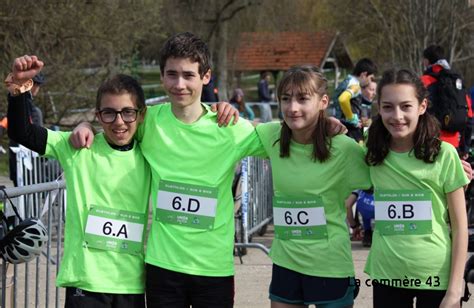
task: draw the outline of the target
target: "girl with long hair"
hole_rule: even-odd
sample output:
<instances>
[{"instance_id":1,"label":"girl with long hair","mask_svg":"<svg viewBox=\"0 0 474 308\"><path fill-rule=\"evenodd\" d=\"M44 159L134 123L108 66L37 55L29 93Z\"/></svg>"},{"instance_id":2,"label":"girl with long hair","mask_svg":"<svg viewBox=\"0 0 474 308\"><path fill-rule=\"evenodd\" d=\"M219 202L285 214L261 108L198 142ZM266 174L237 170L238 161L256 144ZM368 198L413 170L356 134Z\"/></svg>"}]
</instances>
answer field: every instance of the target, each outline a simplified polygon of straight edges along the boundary
<instances>
[{"instance_id":1,"label":"girl with long hair","mask_svg":"<svg viewBox=\"0 0 474 308\"><path fill-rule=\"evenodd\" d=\"M365 270L372 278L374 307L413 307L413 299L416 298L416 307L459 307L462 289L462 280L467 249L467 221L463 187L468 181L455 148L449 144L439 140L439 125L434 117L427 112L428 103L427 91L415 73L403 69L385 71L378 87L379 114L370 127L368 136L366 160L370 167L370 175L375 191L375 228L371 249Z\"/></svg>"},{"instance_id":2,"label":"girl with long hair","mask_svg":"<svg viewBox=\"0 0 474 308\"><path fill-rule=\"evenodd\" d=\"M354 270L348 228L345 222L345 199L354 189L366 189L370 187L368 168L364 161L364 150L355 141L344 135L331 136L330 122L325 111L329 102L327 91L327 80L318 68L310 65L294 66L284 74L277 90L278 99L284 118L283 123L267 123L258 125L257 130L272 165L274 196L273 200L274 212L275 238L272 245L271 257L274 264L270 289L271 306L275 308L294 307L305 307L314 304L318 307L349 307L353 305L356 288L354 281Z\"/></svg>"}]
</instances>

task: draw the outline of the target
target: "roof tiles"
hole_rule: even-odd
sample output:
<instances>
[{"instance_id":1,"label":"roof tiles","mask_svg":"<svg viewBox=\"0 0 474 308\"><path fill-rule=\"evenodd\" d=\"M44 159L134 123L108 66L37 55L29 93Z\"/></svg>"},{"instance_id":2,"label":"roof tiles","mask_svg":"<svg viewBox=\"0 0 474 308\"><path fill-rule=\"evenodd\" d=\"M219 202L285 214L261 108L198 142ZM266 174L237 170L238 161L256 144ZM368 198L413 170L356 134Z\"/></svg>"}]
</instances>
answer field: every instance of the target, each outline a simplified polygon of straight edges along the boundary
<instances>
[{"instance_id":1,"label":"roof tiles","mask_svg":"<svg viewBox=\"0 0 474 308\"><path fill-rule=\"evenodd\" d=\"M237 48L229 55L231 59L235 59L235 69L239 71L285 70L294 65L303 64L311 64L321 66L324 59L336 36L336 32L280 32L276 33L266 32L245 32L240 35L240 42Z\"/></svg>"}]
</instances>

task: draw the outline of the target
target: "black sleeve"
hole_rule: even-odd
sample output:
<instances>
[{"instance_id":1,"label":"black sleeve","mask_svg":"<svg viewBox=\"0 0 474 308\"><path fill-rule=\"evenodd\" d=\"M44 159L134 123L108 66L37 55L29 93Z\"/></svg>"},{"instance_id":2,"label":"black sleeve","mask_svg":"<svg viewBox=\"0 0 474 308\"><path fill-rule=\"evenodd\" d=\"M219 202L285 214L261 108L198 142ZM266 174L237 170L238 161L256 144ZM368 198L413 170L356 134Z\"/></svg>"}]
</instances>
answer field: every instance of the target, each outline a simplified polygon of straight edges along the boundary
<instances>
[{"instance_id":1,"label":"black sleeve","mask_svg":"<svg viewBox=\"0 0 474 308\"><path fill-rule=\"evenodd\" d=\"M464 154L469 153L471 146L471 140L473 131L474 123L474 118L467 118L467 122L464 131L461 131L461 139L459 147L461 153Z\"/></svg>"},{"instance_id":2,"label":"black sleeve","mask_svg":"<svg viewBox=\"0 0 474 308\"><path fill-rule=\"evenodd\" d=\"M43 127L32 124L27 109L27 104L30 104L32 99L31 94L28 92L14 97L8 94L8 111L7 115L8 119L8 134L9 138L42 155L46 154L45 153L47 142L47 129L43 128Z\"/></svg>"}]
</instances>

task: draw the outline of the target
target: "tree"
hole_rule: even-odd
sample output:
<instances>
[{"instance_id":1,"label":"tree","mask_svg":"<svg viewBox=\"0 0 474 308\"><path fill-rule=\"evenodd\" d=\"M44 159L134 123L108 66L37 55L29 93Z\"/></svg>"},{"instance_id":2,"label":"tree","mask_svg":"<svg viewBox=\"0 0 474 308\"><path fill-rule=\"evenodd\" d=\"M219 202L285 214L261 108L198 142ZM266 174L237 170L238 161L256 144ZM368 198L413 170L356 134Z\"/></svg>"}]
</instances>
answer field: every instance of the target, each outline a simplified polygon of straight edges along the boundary
<instances>
[{"instance_id":1,"label":"tree","mask_svg":"<svg viewBox=\"0 0 474 308\"><path fill-rule=\"evenodd\" d=\"M355 54L360 57L365 56L372 57L384 67L396 65L410 68L421 75L422 70L422 51L429 45L435 43L444 46L448 52L448 61L460 70L464 68L461 64L474 58L473 41L474 21L473 23L474 11L469 5L467 0L405 0L400 2L373 0L351 1L351 10L342 10L342 6L347 6L347 1L336 0L327 2L327 6L331 7L331 11L341 13L333 17L332 24L346 34L347 39Z\"/></svg>"},{"instance_id":2,"label":"tree","mask_svg":"<svg viewBox=\"0 0 474 308\"><path fill-rule=\"evenodd\" d=\"M164 0L164 6L166 21L166 29L169 34L186 31L190 31L198 35L208 43L213 57L213 74L218 76L217 83L220 100L228 100L228 87L229 83L227 75L229 70L227 55L227 50L231 43L232 23L237 22L242 15L248 8L260 5L261 1L255 0L228 0L224 1L214 0Z\"/></svg>"},{"instance_id":3,"label":"tree","mask_svg":"<svg viewBox=\"0 0 474 308\"><path fill-rule=\"evenodd\" d=\"M151 0L135 0L105 1L93 0L75 1L71 0L55 1L38 1L30 0L20 1L6 0L0 13L0 31L1 49L0 67L1 73L5 76L10 69L13 58L26 54L34 54L44 60L47 83L37 100L49 123L58 124L68 113L71 109L91 108L95 106L95 94L99 84L106 78L120 70L121 64L130 60L137 51L139 45L149 34L159 31L158 16L161 4ZM7 94L4 88L2 94Z\"/></svg>"},{"instance_id":4,"label":"tree","mask_svg":"<svg viewBox=\"0 0 474 308\"><path fill-rule=\"evenodd\" d=\"M228 51L238 47L240 32L257 31L316 31L312 21L311 16L318 13L321 1L307 0L281 0L277 1L269 0L228 0L224 1L214 0L165 0L163 7L165 20L163 24L167 32L174 33L185 31L190 31L200 36L207 41L213 54L214 72L218 77L219 99L227 99L230 92L228 87L233 86L233 78L228 77L228 73L232 73L232 59L228 59Z\"/></svg>"}]
</instances>

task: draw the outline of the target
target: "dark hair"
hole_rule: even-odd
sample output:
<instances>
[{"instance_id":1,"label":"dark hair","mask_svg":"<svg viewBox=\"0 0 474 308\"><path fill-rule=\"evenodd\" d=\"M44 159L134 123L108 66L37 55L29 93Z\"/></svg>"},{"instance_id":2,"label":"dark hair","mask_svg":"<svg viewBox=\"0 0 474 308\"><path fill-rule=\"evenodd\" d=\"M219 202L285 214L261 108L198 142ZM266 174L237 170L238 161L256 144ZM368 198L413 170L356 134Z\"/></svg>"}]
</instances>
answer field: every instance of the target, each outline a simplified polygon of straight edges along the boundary
<instances>
[{"instance_id":1,"label":"dark hair","mask_svg":"<svg viewBox=\"0 0 474 308\"><path fill-rule=\"evenodd\" d=\"M268 71L262 71L260 74L260 79L264 79L268 76L271 76L271 73Z\"/></svg>"},{"instance_id":2,"label":"dark hair","mask_svg":"<svg viewBox=\"0 0 474 308\"><path fill-rule=\"evenodd\" d=\"M235 88L232 97L230 98L229 103L239 106L238 107L237 109L241 112L244 112L245 110L244 92L243 91L241 88ZM239 95L241 98L240 102L239 100L238 102L237 98Z\"/></svg>"},{"instance_id":3,"label":"dark hair","mask_svg":"<svg viewBox=\"0 0 474 308\"><path fill-rule=\"evenodd\" d=\"M282 96L290 87L300 93L316 94L320 96L327 95L328 83L326 79L318 67L311 65L298 65L290 68L283 76L277 88L277 95L280 105ZM329 122L324 110L320 110L317 120L315 128L312 134L313 148L313 160L323 162L328 159L330 155L331 139L328 132ZM290 145L292 132L288 125L283 120L280 137L274 144L280 142L280 157L290 157Z\"/></svg>"},{"instance_id":4,"label":"dark hair","mask_svg":"<svg viewBox=\"0 0 474 308\"><path fill-rule=\"evenodd\" d=\"M189 32L182 32L184 33L179 33L169 38L165 43L160 52L159 58L161 75L163 75L167 59L170 58L182 58L189 59L193 62L197 62L199 66L198 71L201 78L210 70L210 53L206 43L195 35Z\"/></svg>"},{"instance_id":5,"label":"dark hair","mask_svg":"<svg viewBox=\"0 0 474 308\"><path fill-rule=\"evenodd\" d=\"M416 158L422 160L427 163L433 163L440 151L441 142L438 138L440 129L438 121L432 115L425 111L425 113L419 116L418 123L413 137L414 141L414 147L410 152L414 152ZM389 153L391 136L383 123L380 115L378 114L370 126L368 135L366 161L370 165L376 165L381 164ZM419 104L428 97L428 92L421 81L418 76L409 70L403 69L392 69L384 72L377 89L377 95L380 105L381 94L384 86L394 84L403 84L413 86Z\"/></svg>"},{"instance_id":6,"label":"dark hair","mask_svg":"<svg viewBox=\"0 0 474 308\"><path fill-rule=\"evenodd\" d=\"M430 64L433 64L437 62L437 61L441 59L445 59L445 56L443 47L439 45L433 45L435 44L428 46L423 52L423 57L427 59Z\"/></svg>"},{"instance_id":7,"label":"dark hair","mask_svg":"<svg viewBox=\"0 0 474 308\"><path fill-rule=\"evenodd\" d=\"M134 99L138 109L142 110L146 107L145 102L145 98L143 90L137 80L130 76L123 74L118 74L108 79L102 83L97 92L96 103L96 109L100 111L102 97L106 94L119 95L128 93Z\"/></svg>"},{"instance_id":8,"label":"dark hair","mask_svg":"<svg viewBox=\"0 0 474 308\"><path fill-rule=\"evenodd\" d=\"M361 58L356 64L353 70L353 75L356 76L360 76L363 72L367 72L367 75L376 74L377 74L377 66L371 59L367 58Z\"/></svg>"}]
</instances>

